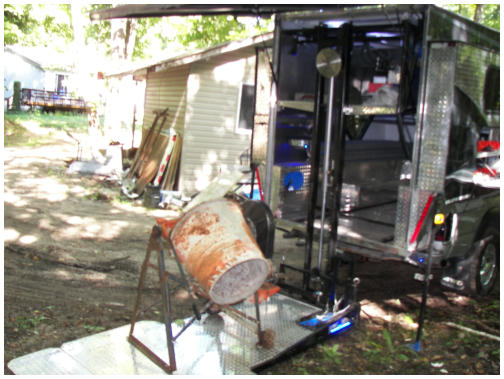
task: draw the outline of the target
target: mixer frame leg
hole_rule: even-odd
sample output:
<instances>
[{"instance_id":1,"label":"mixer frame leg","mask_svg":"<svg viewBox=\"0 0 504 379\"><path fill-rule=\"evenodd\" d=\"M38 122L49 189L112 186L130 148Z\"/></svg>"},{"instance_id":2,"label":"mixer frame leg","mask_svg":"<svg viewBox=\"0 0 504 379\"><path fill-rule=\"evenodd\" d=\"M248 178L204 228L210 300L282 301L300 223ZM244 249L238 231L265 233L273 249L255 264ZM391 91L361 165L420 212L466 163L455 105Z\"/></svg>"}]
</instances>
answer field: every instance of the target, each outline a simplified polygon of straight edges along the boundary
<instances>
[{"instance_id":1,"label":"mixer frame leg","mask_svg":"<svg viewBox=\"0 0 504 379\"><path fill-rule=\"evenodd\" d=\"M170 313L170 298L165 266L164 255L161 239L162 233L159 227L155 225L152 230L149 240L146 255L141 270L138 287L136 301L132 318L130 331L128 337L128 341L136 347L152 361L166 372L171 373L176 370L176 364ZM133 334L136 321L138 316L146 274L149 267L152 268L157 268L160 283L161 295L163 307L163 321L165 325L167 341L169 364L163 360L137 338ZM151 252L155 250L158 254L158 265L156 266L150 263Z\"/></svg>"}]
</instances>

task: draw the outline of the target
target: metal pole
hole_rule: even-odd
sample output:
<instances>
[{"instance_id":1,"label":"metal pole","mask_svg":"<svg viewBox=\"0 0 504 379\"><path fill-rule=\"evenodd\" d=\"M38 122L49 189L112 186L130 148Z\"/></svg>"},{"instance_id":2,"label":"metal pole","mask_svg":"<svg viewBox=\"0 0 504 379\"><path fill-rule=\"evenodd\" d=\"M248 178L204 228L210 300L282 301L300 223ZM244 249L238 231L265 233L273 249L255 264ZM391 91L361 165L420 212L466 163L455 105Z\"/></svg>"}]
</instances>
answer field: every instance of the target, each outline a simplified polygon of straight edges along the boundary
<instances>
[{"instance_id":1,"label":"metal pole","mask_svg":"<svg viewBox=\"0 0 504 379\"><path fill-rule=\"evenodd\" d=\"M338 85L337 98L338 121L335 127L335 136L332 162L333 166L332 177L333 177L331 190L333 195L331 222L331 236L328 247L328 254L333 254L337 245L338 234L339 212L340 208L343 179L343 172L345 148L345 115L343 111L345 106L347 93L347 88L349 80L350 66L350 53L352 42L351 24L346 24L342 26L342 37L343 41L342 48L342 60L343 64L340 76L340 81Z\"/></svg>"},{"instance_id":2,"label":"metal pole","mask_svg":"<svg viewBox=\"0 0 504 379\"><path fill-rule=\"evenodd\" d=\"M314 225L318 193L318 183L320 160L320 142L322 139L322 130L321 109L323 101L324 85L324 79L321 74L317 74L317 84L315 108L314 123L312 132L310 168L310 202L308 203L307 220L307 231L305 251L304 270L311 270L314 232ZM303 289L307 291L309 283L309 275L303 273Z\"/></svg>"},{"instance_id":3,"label":"metal pole","mask_svg":"<svg viewBox=\"0 0 504 379\"><path fill-rule=\"evenodd\" d=\"M272 190L273 170L275 143L276 121L277 99L277 88L278 72L280 53L280 18L275 15L275 24L272 68L272 77L273 77L270 95L270 112L268 125L267 142L267 151L265 169L265 175L263 187L264 197L264 202L272 209Z\"/></svg>"},{"instance_id":4,"label":"metal pole","mask_svg":"<svg viewBox=\"0 0 504 379\"><path fill-rule=\"evenodd\" d=\"M258 291L257 290L254 294L254 300L257 323L257 328L258 328L257 332L259 337L260 338L262 330L260 329L262 328L261 325L260 313L259 306Z\"/></svg>"},{"instance_id":5,"label":"metal pole","mask_svg":"<svg viewBox=\"0 0 504 379\"><path fill-rule=\"evenodd\" d=\"M257 113L256 105L257 101L257 86L258 80L259 58L260 60L259 54L259 50L256 46L255 51L255 62L254 85L254 92L253 107L254 111L253 115L252 128L250 148L250 153L249 157L250 161L249 164L251 172L250 197L250 199L253 199L254 186L255 182L255 169L256 165L254 163L253 154L254 148L255 124L255 116Z\"/></svg>"},{"instance_id":6,"label":"metal pole","mask_svg":"<svg viewBox=\"0 0 504 379\"><path fill-rule=\"evenodd\" d=\"M430 276L432 264L432 239L431 242L427 259L427 266L425 272L423 293L422 294L422 302L420 308L419 318L417 332L416 341L411 346L416 352L421 351L421 340L422 336L425 313L427 302L429 288ZM431 237L435 236L439 228L437 227L433 229Z\"/></svg>"},{"instance_id":7,"label":"metal pole","mask_svg":"<svg viewBox=\"0 0 504 379\"><path fill-rule=\"evenodd\" d=\"M323 172L322 197L321 222L321 226L319 242L318 263L318 269L320 273L321 268L323 247L324 231L328 183L329 169L330 157L332 134L332 122L334 94L334 77L329 78L329 88L327 110L325 137Z\"/></svg>"},{"instance_id":8,"label":"metal pole","mask_svg":"<svg viewBox=\"0 0 504 379\"><path fill-rule=\"evenodd\" d=\"M160 281L162 298L163 310L163 315L165 327L167 341L168 355L171 369L174 371L176 370L175 352L174 350L172 329L171 328L170 305L169 291L168 284L166 280L164 275L165 271L165 259L163 249L159 249L158 259L159 277Z\"/></svg>"}]
</instances>

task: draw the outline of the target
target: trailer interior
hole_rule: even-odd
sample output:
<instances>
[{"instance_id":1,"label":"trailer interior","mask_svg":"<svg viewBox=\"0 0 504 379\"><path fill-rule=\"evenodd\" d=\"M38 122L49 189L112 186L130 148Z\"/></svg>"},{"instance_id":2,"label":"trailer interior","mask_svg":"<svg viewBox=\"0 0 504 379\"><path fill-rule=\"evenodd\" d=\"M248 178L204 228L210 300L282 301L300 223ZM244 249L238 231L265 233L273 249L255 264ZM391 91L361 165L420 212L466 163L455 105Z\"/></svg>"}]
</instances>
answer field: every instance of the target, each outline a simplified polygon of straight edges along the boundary
<instances>
[{"instance_id":1,"label":"trailer interior","mask_svg":"<svg viewBox=\"0 0 504 379\"><path fill-rule=\"evenodd\" d=\"M419 74L418 58L422 33L421 27L408 20L395 25L371 26L354 26L345 36L345 30L331 28L332 22L327 22L314 29L287 29L282 33L278 94L278 106L275 157L275 164L281 168L284 180L279 202L282 220L306 224L310 216L319 221L321 206L321 194L319 190L316 199L309 199L309 188L319 188L318 178L321 173L323 152L326 139L323 126L327 111L328 85L322 76L318 75L315 62L317 52L326 47L330 47L342 54L346 39L351 46L350 61L347 78L341 78L336 85L336 91L343 91L339 87L348 85L347 102L338 105L344 113L344 146L342 171L343 183L341 190L339 227L341 234L351 237L356 235L383 243L393 242L398 184L411 156L412 138L415 130L416 96L414 89L418 87ZM335 191L328 191L328 209L334 215ZM308 215L309 203L313 204L312 214Z\"/></svg>"}]
</instances>

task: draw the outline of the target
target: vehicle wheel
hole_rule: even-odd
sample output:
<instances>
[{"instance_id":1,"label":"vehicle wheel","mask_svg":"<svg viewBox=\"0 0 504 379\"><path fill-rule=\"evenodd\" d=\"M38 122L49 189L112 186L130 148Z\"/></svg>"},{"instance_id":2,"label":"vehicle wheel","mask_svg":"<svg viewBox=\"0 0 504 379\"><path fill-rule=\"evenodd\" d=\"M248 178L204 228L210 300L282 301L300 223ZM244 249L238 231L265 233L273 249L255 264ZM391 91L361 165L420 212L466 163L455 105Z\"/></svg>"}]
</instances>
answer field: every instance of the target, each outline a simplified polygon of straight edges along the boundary
<instances>
[{"instance_id":1,"label":"vehicle wheel","mask_svg":"<svg viewBox=\"0 0 504 379\"><path fill-rule=\"evenodd\" d=\"M472 293L476 295L484 296L490 293L494 286L498 275L499 265L499 231L493 227L488 227L483 234L483 238L490 236L494 236L494 238L488 242L481 252L473 257L471 268L471 283L470 288Z\"/></svg>"}]
</instances>

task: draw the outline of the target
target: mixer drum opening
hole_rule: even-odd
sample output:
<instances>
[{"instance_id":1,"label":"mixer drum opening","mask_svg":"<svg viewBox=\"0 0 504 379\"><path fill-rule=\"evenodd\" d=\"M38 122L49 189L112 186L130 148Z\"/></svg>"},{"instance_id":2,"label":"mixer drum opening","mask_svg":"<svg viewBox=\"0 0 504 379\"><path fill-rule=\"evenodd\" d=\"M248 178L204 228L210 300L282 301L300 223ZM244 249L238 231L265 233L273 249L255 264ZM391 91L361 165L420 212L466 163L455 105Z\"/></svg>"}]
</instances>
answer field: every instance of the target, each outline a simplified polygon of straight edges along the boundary
<instances>
[{"instance_id":1,"label":"mixer drum opening","mask_svg":"<svg viewBox=\"0 0 504 379\"><path fill-rule=\"evenodd\" d=\"M210 296L215 303L220 304L233 304L253 294L263 283L266 278L264 273L268 274L269 268L268 263L261 259L255 259L237 264L223 274L215 283L210 290Z\"/></svg>"}]
</instances>

